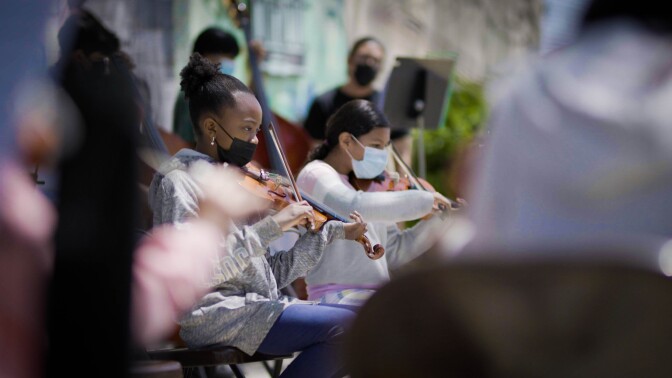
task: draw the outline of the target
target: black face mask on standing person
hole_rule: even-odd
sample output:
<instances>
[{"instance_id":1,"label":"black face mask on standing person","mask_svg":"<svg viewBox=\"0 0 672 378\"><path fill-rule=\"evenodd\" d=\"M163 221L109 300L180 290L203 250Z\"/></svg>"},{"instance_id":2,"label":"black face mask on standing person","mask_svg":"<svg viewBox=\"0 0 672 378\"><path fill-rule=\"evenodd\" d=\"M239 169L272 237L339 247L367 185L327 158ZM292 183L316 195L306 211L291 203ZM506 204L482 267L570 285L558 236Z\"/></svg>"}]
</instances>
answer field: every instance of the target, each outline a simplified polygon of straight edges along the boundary
<instances>
[{"instance_id":1,"label":"black face mask on standing person","mask_svg":"<svg viewBox=\"0 0 672 378\"><path fill-rule=\"evenodd\" d=\"M228 151L224 149L215 141L217 147L217 151L220 161L229 163L237 166L242 167L249 163L252 159L257 145L253 143L244 141L240 139L232 137L220 124L215 121L215 122L224 133L232 139L232 143Z\"/></svg>"},{"instance_id":2,"label":"black face mask on standing person","mask_svg":"<svg viewBox=\"0 0 672 378\"><path fill-rule=\"evenodd\" d=\"M354 75L355 81L361 86L366 86L374 80L377 73L377 69L370 65L366 64L357 64L355 68Z\"/></svg>"}]
</instances>

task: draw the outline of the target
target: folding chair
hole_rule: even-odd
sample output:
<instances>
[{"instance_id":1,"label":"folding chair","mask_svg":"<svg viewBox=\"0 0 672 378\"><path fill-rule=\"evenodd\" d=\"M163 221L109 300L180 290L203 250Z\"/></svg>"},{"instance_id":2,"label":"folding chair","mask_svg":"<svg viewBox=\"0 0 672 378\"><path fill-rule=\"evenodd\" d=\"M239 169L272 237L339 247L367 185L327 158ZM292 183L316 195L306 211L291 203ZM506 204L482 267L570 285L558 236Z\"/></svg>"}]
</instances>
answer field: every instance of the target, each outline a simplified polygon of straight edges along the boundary
<instances>
[{"instance_id":1,"label":"folding chair","mask_svg":"<svg viewBox=\"0 0 672 378\"><path fill-rule=\"evenodd\" d=\"M203 374L205 367L221 365L229 365L234 374L238 378L245 378L238 365L246 363L257 362L262 362L271 377L278 377L281 371L283 359L292 358L292 355L272 356L259 353L250 356L236 348L231 346L216 345L208 347L195 349L191 349L184 347L147 350L147 355L152 360L164 360L177 361L182 365L184 372L184 376L188 378L193 375ZM273 367L269 363L274 362Z\"/></svg>"}]
</instances>

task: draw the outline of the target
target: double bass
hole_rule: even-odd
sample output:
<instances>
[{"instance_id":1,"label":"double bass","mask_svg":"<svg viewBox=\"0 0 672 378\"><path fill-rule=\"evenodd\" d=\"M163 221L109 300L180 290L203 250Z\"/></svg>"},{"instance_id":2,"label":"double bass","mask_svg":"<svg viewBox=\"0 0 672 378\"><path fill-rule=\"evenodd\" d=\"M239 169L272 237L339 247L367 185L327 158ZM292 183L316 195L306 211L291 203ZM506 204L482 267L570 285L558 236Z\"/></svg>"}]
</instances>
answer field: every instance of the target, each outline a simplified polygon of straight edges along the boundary
<instances>
[{"instance_id":1,"label":"double bass","mask_svg":"<svg viewBox=\"0 0 672 378\"><path fill-rule=\"evenodd\" d=\"M293 172L297 172L304 164L311 146L311 141L305 130L301 127L272 112L268 102L263 83L263 78L259 66L259 58L252 46L252 28L250 14L250 6L243 2L232 0L229 7L230 13L244 31L249 55L249 61L252 78L251 86L262 108L262 133L259 139L258 147L255 152L254 160L263 167L268 168L288 178L281 160L270 141L269 125L272 123L278 127L278 136L287 153L287 160L288 166Z\"/></svg>"}]
</instances>

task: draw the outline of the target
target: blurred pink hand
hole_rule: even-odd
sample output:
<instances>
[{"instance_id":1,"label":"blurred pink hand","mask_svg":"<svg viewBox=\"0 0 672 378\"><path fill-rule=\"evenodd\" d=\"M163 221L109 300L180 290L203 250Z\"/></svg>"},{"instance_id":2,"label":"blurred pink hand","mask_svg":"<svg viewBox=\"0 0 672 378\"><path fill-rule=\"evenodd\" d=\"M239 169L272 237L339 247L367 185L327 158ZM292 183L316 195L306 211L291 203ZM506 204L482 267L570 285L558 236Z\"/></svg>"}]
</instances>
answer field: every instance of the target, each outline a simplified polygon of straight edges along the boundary
<instances>
[{"instance_id":1,"label":"blurred pink hand","mask_svg":"<svg viewBox=\"0 0 672 378\"><path fill-rule=\"evenodd\" d=\"M199 201L199 218L191 221L182 230L172 226L165 226L154 229L151 235L144 239L137 250L134 266L133 305L133 327L136 340L143 345L158 341L167 336L175 329L178 317L210 290L208 280L216 263L226 251L221 250L220 243L232 220L246 216L255 211L263 210L267 202L245 191L238 183L241 179L241 173L236 169L223 166L214 166L208 163L201 164L195 163L189 172L198 183L202 192Z\"/></svg>"},{"instance_id":2,"label":"blurred pink hand","mask_svg":"<svg viewBox=\"0 0 672 378\"><path fill-rule=\"evenodd\" d=\"M238 184L242 178L242 174L238 169L219 165L215 166L205 162L194 163L189 172L199 185L202 191L199 201L199 217L217 224L225 232L231 220L241 219L255 212L263 210L270 205L270 202L256 196L244 189Z\"/></svg>"},{"instance_id":3,"label":"blurred pink hand","mask_svg":"<svg viewBox=\"0 0 672 378\"><path fill-rule=\"evenodd\" d=\"M52 256L51 239L56 219L54 210L50 204L35 187L28 178L28 173L9 162L0 162L0 336L0 377L41 377L41 364L37 363L41 358L44 340L44 311L46 282L51 266Z\"/></svg>"}]
</instances>

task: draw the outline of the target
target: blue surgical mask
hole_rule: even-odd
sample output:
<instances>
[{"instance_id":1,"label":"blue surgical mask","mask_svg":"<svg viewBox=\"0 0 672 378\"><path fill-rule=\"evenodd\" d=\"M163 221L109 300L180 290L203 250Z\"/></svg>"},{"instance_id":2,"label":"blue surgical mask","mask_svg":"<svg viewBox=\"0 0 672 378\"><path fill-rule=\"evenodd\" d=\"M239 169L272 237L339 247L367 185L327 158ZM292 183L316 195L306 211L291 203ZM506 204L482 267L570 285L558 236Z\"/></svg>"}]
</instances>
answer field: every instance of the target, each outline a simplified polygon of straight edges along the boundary
<instances>
[{"instance_id":1,"label":"blue surgical mask","mask_svg":"<svg viewBox=\"0 0 672 378\"><path fill-rule=\"evenodd\" d=\"M224 59L219 62L220 64L220 72L227 75L232 75L235 70L235 61L230 59Z\"/></svg>"},{"instance_id":2,"label":"blue surgical mask","mask_svg":"<svg viewBox=\"0 0 672 378\"><path fill-rule=\"evenodd\" d=\"M346 148L346 153L351 157L352 161L353 171L356 177L362 179L372 179L378 176L383 172L387 165L388 152L383 149L379 149L371 147L366 147L359 142L353 135L352 138L364 148L364 156L362 160L355 160Z\"/></svg>"}]
</instances>

